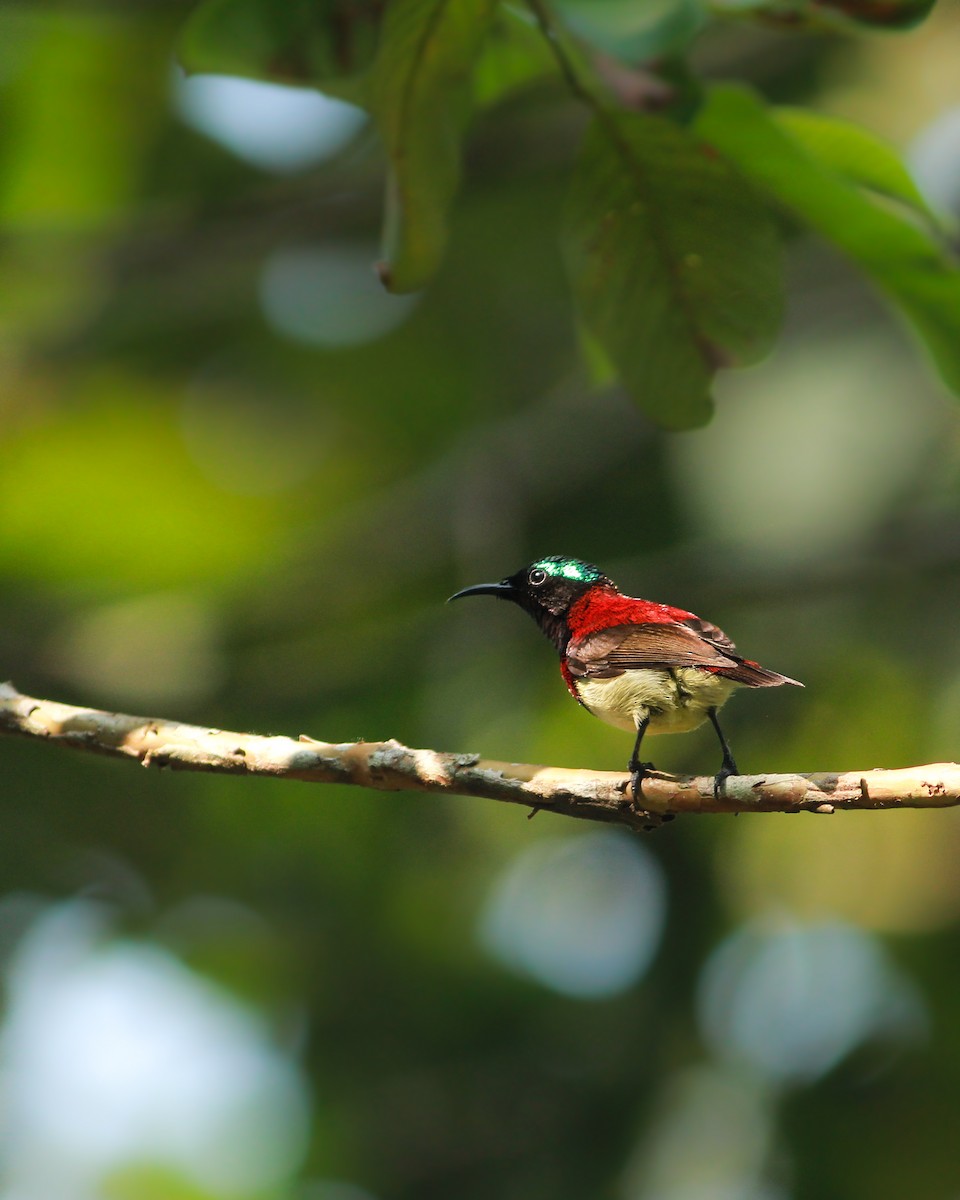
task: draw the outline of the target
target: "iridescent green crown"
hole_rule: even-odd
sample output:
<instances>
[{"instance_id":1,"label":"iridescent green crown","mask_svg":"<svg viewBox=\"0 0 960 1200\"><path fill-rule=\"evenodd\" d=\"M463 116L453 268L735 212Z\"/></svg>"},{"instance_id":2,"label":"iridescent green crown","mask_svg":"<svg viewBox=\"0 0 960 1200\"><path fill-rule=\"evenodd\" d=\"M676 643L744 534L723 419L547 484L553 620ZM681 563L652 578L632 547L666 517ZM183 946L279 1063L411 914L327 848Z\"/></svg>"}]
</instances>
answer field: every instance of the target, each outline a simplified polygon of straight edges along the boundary
<instances>
[{"instance_id":1,"label":"iridescent green crown","mask_svg":"<svg viewBox=\"0 0 960 1200\"><path fill-rule=\"evenodd\" d=\"M541 569L551 576L586 583L594 583L606 578L596 566L575 558L557 555L544 558L531 565Z\"/></svg>"}]
</instances>

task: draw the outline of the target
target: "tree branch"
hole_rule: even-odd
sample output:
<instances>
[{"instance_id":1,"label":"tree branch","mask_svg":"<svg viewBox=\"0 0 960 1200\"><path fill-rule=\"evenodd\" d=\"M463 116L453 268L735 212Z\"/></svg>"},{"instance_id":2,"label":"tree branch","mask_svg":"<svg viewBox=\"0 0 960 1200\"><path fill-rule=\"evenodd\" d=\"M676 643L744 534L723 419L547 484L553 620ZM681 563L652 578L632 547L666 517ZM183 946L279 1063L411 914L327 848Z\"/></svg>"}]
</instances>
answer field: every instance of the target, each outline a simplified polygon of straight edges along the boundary
<instances>
[{"instance_id":1,"label":"tree branch","mask_svg":"<svg viewBox=\"0 0 960 1200\"><path fill-rule=\"evenodd\" d=\"M9 683L0 685L0 733L15 734L139 762L142 766L284 778L307 782L351 784L383 791L412 790L509 802L577 818L617 823L635 829L649 828L671 813L812 812L831 813L837 809L942 808L960 804L960 765L938 764L901 769L730 777L720 798L714 795L714 778L653 774L643 782L644 810L636 807L628 795L629 774L500 762L478 756L409 748L395 741L326 744L303 735L299 739L232 732L75 706L24 696Z\"/></svg>"}]
</instances>

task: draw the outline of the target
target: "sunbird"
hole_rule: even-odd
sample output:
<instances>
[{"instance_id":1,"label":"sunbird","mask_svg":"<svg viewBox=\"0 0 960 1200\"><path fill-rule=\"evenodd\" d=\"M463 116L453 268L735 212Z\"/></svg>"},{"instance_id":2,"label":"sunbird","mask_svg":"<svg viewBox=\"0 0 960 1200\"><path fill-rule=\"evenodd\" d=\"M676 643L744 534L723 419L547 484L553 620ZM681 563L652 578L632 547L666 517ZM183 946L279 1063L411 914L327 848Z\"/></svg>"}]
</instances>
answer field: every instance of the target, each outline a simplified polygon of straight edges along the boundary
<instances>
[{"instance_id":1,"label":"sunbird","mask_svg":"<svg viewBox=\"0 0 960 1200\"><path fill-rule=\"evenodd\" d=\"M717 712L738 687L804 686L797 681L741 656L732 640L717 626L685 610L670 605L624 595L598 567L576 558L558 555L541 558L497 583L480 584L458 591L450 600L477 595L491 595L514 602L531 615L559 653L561 674L572 696L590 713L613 726L636 733L629 767L635 800L640 801L642 780L653 764L640 761L641 745L646 734L689 732L709 720L718 735L723 755L714 790L718 796L727 778L740 773L719 723Z\"/></svg>"}]
</instances>

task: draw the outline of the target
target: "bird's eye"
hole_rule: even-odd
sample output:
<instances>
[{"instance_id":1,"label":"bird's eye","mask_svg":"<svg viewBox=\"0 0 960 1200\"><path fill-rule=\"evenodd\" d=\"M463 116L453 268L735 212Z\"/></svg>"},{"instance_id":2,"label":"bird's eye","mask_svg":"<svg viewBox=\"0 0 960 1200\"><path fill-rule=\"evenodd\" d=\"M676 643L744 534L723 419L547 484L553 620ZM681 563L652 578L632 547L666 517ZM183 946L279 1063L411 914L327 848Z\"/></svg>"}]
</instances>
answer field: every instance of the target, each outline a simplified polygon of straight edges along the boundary
<instances>
[{"instance_id":1,"label":"bird's eye","mask_svg":"<svg viewBox=\"0 0 960 1200\"><path fill-rule=\"evenodd\" d=\"M539 586L543 584L548 577L546 571L538 567L533 569L529 572L528 579L531 586Z\"/></svg>"}]
</instances>

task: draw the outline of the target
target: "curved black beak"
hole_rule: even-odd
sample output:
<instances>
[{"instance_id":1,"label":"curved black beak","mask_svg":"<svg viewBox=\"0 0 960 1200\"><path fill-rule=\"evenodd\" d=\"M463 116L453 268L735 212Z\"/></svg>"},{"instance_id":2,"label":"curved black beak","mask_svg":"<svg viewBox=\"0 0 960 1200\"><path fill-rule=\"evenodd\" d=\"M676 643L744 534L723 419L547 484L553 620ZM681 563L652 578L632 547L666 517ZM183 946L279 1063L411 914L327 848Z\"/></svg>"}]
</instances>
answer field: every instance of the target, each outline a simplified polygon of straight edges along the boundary
<instances>
[{"instance_id":1,"label":"curved black beak","mask_svg":"<svg viewBox=\"0 0 960 1200\"><path fill-rule=\"evenodd\" d=\"M475 585L462 590L449 597L447 602L473 595L492 595L504 599L511 599L516 595L514 585L508 581L501 582Z\"/></svg>"}]
</instances>

